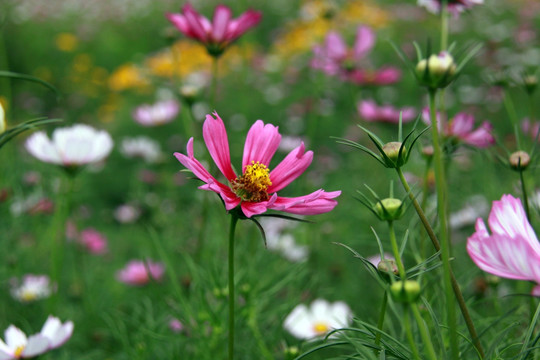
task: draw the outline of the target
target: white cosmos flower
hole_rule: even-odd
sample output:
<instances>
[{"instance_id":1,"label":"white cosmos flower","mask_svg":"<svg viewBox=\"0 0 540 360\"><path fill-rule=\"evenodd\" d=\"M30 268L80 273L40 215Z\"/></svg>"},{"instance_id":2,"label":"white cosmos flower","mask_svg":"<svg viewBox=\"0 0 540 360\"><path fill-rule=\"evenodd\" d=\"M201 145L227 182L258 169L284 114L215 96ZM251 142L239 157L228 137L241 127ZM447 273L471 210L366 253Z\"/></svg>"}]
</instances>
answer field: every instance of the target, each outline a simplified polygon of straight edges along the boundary
<instances>
[{"instance_id":1,"label":"white cosmos flower","mask_svg":"<svg viewBox=\"0 0 540 360\"><path fill-rule=\"evenodd\" d=\"M330 303L322 299L314 300L309 308L303 304L297 305L284 321L284 328L297 338L307 340L326 335L331 330L345 327L350 324L352 317L352 313L348 305L343 302Z\"/></svg>"},{"instance_id":2,"label":"white cosmos flower","mask_svg":"<svg viewBox=\"0 0 540 360\"><path fill-rule=\"evenodd\" d=\"M94 129L90 126L83 124L77 124L70 127L58 128L52 133L52 140L48 138L44 131L40 131L35 133L28 138L25 144L26 149L35 157L42 161L68 167L76 166L94 163L98 162L106 158L112 149L113 142L110 136L106 131Z\"/></svg>"},{"instance_id":3,"label":"white cosmos flower","mask_svg":"<svg viewBox=\"0 0 540 360\"><path fill-rule=\"evenodd\" d=\"M156 126L165 124L171 122L177 115L180 109L180 106L176 100L172 99L172 100L161 101L154 104L145 104L137 107L133 113L133 117L136 122L144 126Z\"/></svg>"},{"instance_id":4,"label":"white cosmos flower","mask_svg":"<svg viewBox=\"0 0 540 360\"><path fill-rule=\"evenodd\" d=\"M148 163L155 163L159 161L162 156L160 148L159 143L152 139L144 136L138 136L140 137L126 138L122 141L120 150L123 155L129 158L139 157Z\"/></svg>"},{"instance_id":5,"label":"white cosmos flower","mask_svg":"<svg viewBox=\"0 0 540 360\"><path fill-rule=\"evenodd\" d=\"M28 274L23 277L21 284L18 284L18 280L16 278L13 282L13 286L11 289L11 294L13 297L21 302L30 302L46 298L50 296L55 286L51 286L49 278L47 275L36 275Z\"/></svg>"},{"instance_id":6,"label":"white cosmos flower","mask_svg":"<svg viewBox=\"0 0 540 360\"><path fill-rule=\"evenodd\" d=\"M74 325L72 321L68 321L63 324L61 322L58 318L50 315L44 325L40 333L43 336L48 339L49 343L48 349L54 349L59 347L65 343L71 336L73 331Z\"/></svg>"}]
</instances>

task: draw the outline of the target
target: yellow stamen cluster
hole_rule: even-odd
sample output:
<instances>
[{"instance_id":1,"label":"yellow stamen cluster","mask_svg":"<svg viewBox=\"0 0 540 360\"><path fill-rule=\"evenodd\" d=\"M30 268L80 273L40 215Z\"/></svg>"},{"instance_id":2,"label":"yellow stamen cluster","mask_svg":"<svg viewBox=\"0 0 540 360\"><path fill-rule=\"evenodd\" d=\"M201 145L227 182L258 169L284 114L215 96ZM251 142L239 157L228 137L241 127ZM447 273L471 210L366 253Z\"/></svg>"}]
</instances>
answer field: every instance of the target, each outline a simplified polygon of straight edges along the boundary
<instances>
[{"instance_id":1,"label":"yellow stamen cluster","mask_svg":"<svg viewBox=\"0 0 540 360\"><path fill-rule=\"evenodd\" d=\"M326 323L318 322L313 325L313 330L316 334L321 335L326 334L330 329L330 328Z\"/></svg>"},{"instance_id":2,"label":"yellow stamen cluster","mask_svg":"<svg viewBox=\"0 0 540 360\"><path fill-rule=\"evenodd\" d=\"M244 201L255 202L267 201L269 198L267 191L268 187L272 185L269 175L269 170L266 165L252 161L251 164L246 166L243 175L239 176L231 183L231 187L235 194Z\"/></svg>"},{"instance_id":3,"label":"yellow stamen cluster","mask_svg":"<svg viewBox=\"0 0 540 360\"><path fill-rule=\"evenodd\" d=\"M23 350L24 352L25 346L23 345L21 345L17 347L14 352L14 356L17 358L19 358L22 354Z\"/></svg>"}]
</instances>

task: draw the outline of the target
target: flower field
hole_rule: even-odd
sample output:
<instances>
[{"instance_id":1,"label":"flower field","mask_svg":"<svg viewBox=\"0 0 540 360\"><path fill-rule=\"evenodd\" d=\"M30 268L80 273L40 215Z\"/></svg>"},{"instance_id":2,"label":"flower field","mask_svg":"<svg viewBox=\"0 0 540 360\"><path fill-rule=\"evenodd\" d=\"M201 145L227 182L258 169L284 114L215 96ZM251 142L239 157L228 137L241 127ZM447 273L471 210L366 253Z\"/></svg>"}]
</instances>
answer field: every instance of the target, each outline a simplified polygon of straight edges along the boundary
<instances>
[{"instance_id":1,"label":"flower field","mask_svg":"<svg viewBox=\"0 0 540 360\"><path fill-rule=\"evenodd\" d=\"M7 0L0 4L0 242L0 360L27 358L70 360L207 359L537 359L539 355L540 246L536 232L540 217L540 193L537 180L539 121L540 5L536 0L327 0L194 2L154 1Z\"/></svg>"}]
</instances>

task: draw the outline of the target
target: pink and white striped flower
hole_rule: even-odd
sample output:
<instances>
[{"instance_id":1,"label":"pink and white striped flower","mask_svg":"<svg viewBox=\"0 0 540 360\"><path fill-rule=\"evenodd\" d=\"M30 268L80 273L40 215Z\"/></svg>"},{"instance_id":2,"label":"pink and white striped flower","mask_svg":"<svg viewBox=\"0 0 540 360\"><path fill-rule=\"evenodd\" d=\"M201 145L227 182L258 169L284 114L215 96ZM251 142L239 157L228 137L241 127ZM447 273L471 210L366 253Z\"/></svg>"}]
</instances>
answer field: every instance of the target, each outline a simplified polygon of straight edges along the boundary
<instances>
[{"instance_id":1,"label":"pink and white striped flower","mask_svg":"<svg viewBox=\"0 0 540 360\"><path fill-rule=\"evenodd\" d=\"M540 244L537 237L528 220L520 200L510 195L503 195L500 201L494 201L488 219L488 223L492 233L489 233L483 220L479 217L476 222L476 232L467 239L467 250L471 258L480 269L497 276L512 279L533 281L540 284ZM540 285L536 285L532 292L534 296L540 296Z\"/></svg>"},{"instance_id":2,"label":"pink and white striped flower","mask_svg":"<svg viewBox=\"0 0 540 360\"><path fill-rule=\"evenodd\" d=\"M260 12L252 10L248 10L239 16L238 18L232 19L232 12L230 8L224 5L218 5L215 9L212 21L198 13L189 2L182 7L182 13L167 13L166 16L171 23L181 32L185 35L198 41L205 45L209 54L216 57L220 56L229 45L251 28L257 25L260 21L262 16Z\"/></svg>"},{"instance_id":3,"label":"pink and white striped flower","mask_svg":"<svg viewBox=\"0 0 540 360\"><path fill-rule=\"evenodd\" d=\"M415 109L411 107L406 107L398 109L390 105L385 105L379 106L372 100L364 100L357 104L357 108L360 115L365 121L376 122L399 123L400 113L402 117L402 122L405 123L412 121L415 117L416 113Z\"/></svg>"},{"instance_id":4,"label":"pink and white striped flower","mask_svg":"<svg viewBox=\"0 0 540 360\"><path fill-rule=\"evenodd\" d=\"M321 214L331 211L337 204L335 198L340 195L341 191L326 192L321 189L304 196L290 198L278 196L278 192L284 188L303 173L311 163L313 158L313 151L306 151L303 142L289 153L274 169L270 171L270 163L272 158L279 146L281 137L276 126L269 124L264 124L262 120L257 120L249 130L246 139L242 161L242 174L237 175L233 169L231 163L227 133L222 120L215 111L212 115L207 115L203 127L203 137L212 158L227 181L221 182L214 178L204 166L195 158L193 150L193 137L187 143L187 155L179 153L174 154L181 163L205 183L200 189L217 192L224 201L226 210L231 210L239 206L246 217L261 214L269 210L277 210L294 214L307 215Z\"/></svg>"},{"instance_id":5,"label":"pink and white striped flower","mask_svg":"<svg viewBox=\"0 0 540 360\"><path fill-rule=\"evenodd\" d=\"M455 115L446 125L444 129L441 129L440 113L437 113L437 120L439 131L445 136L472 146L480 148L485 148L495 144L495 139L492 133L493 128L492 124L485 120L478 128L474 129L475 120L473 115L464 112L460 112ZM431 124L429 108L424 108L422 112L423 121L427 124Z\"/></svg>"}]
</instances>

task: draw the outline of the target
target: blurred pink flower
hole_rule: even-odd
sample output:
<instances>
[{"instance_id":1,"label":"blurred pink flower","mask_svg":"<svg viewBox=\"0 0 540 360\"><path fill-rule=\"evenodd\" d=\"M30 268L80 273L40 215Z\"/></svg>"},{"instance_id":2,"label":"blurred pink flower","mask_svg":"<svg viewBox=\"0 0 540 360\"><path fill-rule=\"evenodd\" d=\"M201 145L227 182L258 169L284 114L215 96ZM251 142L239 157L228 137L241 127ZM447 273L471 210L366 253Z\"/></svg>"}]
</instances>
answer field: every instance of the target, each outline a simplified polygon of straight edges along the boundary
<instances>
[{"instance_id":1,"label":"blurred pink flower","mask_svg":"<svg viewBox=\"0 0 540 360\"><path fill-rule=\"evenodd\" d=\"M402 122L405 123L409 122L415 118L416 110L411 107L405 107L401 109L397 109L390 105L379 106L372 100L365 100L357 104L357 108L360 115L364 120L372 122L380 122L399 123L400 111L402 114Z\"/></svg>"},{"instance_id":2,"label":"blurred pink flower","mask_svg":"<svg viewBox=\"0 0 540 360\"><path fill-rule=\"evenodd\" d=\"M100 131L84 124L77 124L70 127L59 128L55 129L50 140L44 131L39 131L31 135L25 142L25 146L29 153L43 162L51 163L70 168L98 162L104 160L109 154L113 146L113 142L109 134L105 131Z\"/></svg>"},{"instance_id":3,"label":"blurred pink flower","mask_svg":"<svg viewBox=\"0 0 540 360\"><path fill-rule=\"evenodd\" d=\"M375 41L375 35L372 29L367 26L358 26L355 41L352 49L349 49L340 34L334 31L328 33L323 44L315 46L313 49L314 56L311 62L313 68L321 70L331 76L340 76L343 80L353 82L357 84L362 84L385 85L393 83L399 80L401 73L398 69L390 67L383 68L377 71L362 69L360 63L373 48Z\"/></svg>"},{"instance_id":4,"label":"blurred pink flower","mask_svg":"<svg viewBox=\"0 0 540 360\"><path fill-rule=\"evenodd\" d=\"M485 121L478 128L474 129L474 116L463 112L459 112L446 125L445 130L441 129L440 123L440 114L437 112L437 121L439 130L444 136L453 138L464 143L475 147L482 148L489 147L495 143L495 139L492 133L493 126L489 122ZM423 121L427 124L431 124L429 109L425 107L422 112Z\"/></svg>"},{"instance_id":5,"label":"blurred pink flower","mask_svg":"<svg viewBox=\"0 0 540 360\"><path fill-rule=\"evenodd\" d=\"M200 189L217 192L224 201L226 210L231 210L239 205L244 215L249 217L263 213L270 209L296 214L307 215L321 214L331 211L337 204L335 198L340 195L342 191L326 192L321 189L305 196L290 198L277 196L277 192L283 189L304 172L311 163L313 158L313 151L306 152L303 142L293 150L271 172L268 166L281 141L281 137L276 126L257 120L252 126L247 134L242 162L242 175L237 176L233 169L231 164L227 134L223 121L215 111L213 115L207 115L203 127L203 136L210 155L226 179L226 184L217 181L194 156L193 147L193 137L187 143L187 156L180 153L174 154L181 163L205 183Z\"/></svg>"},{"instance_id":6,"label":"blurred pink flower","mask_svg":"<svg viewBox=\"0 0 540 360\"><path fill-rule=\"evenodd\" d=\"M260 12L252 10L248 10L239 16L238 18L232 19L232 12L230 8L224 5L218 5L215 9L212 21L198 13L189 2L182 7L182 13L167 13L166 17L177 29L185 35L200 42L206 47L209 54L216 57L220 56L229 45L251 28L257 25L260 21L262 16Z\"/></svg>"},{"instance_id":7,"label":"blurred pink flower","mask_svg":"<svg viewBox=\"0 0 540 360\"><path fill-rule=\"evenodd\" d=\"M107 246L107 240L104 235L103 235L96 230L92 228L88 228L80 232L79 241L90 253L98 255L104 254L108 251Z\"/></svg>"},{"instance_id":8,"label":"blurred pink flower","mask_svg":"<svg viewBox=\"0 0 540 360\"><path fill-rule=\"evenodd\" d=\"M534 140L538 138L540 130L540 122L538 121L531 121L527 118L524 118L521 124L522 131L527 135Z\"/></svg>"},{"instance_id":9,"label":"blurred pink flower","mask_svg":"<svg viewBox=\"0 0 540 360\"><path fill-rule=\"evenodd\" d=\"M146 262L135 260L131 260L124 268L117 272L117 279L120 281L129 285L139 286L147 284L152 279L156 281L161 281L164 273L164 266L160 263L155 263L151 261L146 261Z\"/></svg>"},{"instance_id":10,"label":"blurred pink flower","mask_svg":"<svg viewBox=\"0 0 540 360\"><path fill-rule=\"evenodd\" d=\"M179 333L183 331L184 330L184 326L182 322L176 318L171 318L168 323L170 330L176 333Z\"/></svg>"},{"instance_id":11,"label":"blurred pink flower","mask_svg":"<svg viewBox=\"0 0 540 360\"><path fill-rule=\"evenodd\" d=\"M482 4L485 2L482 0L448 0L447 5L448 3L448 11L455 16L457 16L462 12L476 5ZM436 14L440 13L441 4L441 0L418 0L418 5L425 7L429 12Z\"/></svg>"},{"instance_id":12,"label":"blurred pink flower","mask_svg":"<svg viewBox=\"0 0 540 360\"><path fill-rule=\"evenodd\" d=\"M476 222L476 232L467 239L467 250L471 258L479 268L494 275L511 279L535 281L540 284L540 245L534 231L528 221L520 200L510 195L503 195L500 201L494 201L489 215L488 223L492 233L490 236L482 218L478 218ZM536 285L532 292L534 296L540 296L540 285Z\"/></svg>"},{"instance_id":13,"label":"blurred pink flower","mask_svg":"<svg viewBox=\"0 0 540 360\"><path fill-rule=\"evenodd\" d=\"M136 108L132 114L135 121L141 125L150 127L153 126L157 126L169 123L177 116L180 110L180 106L176 100L172 99L173 100L160 101L153 104L144 104Z\"/></svg>"}]
</instances>

